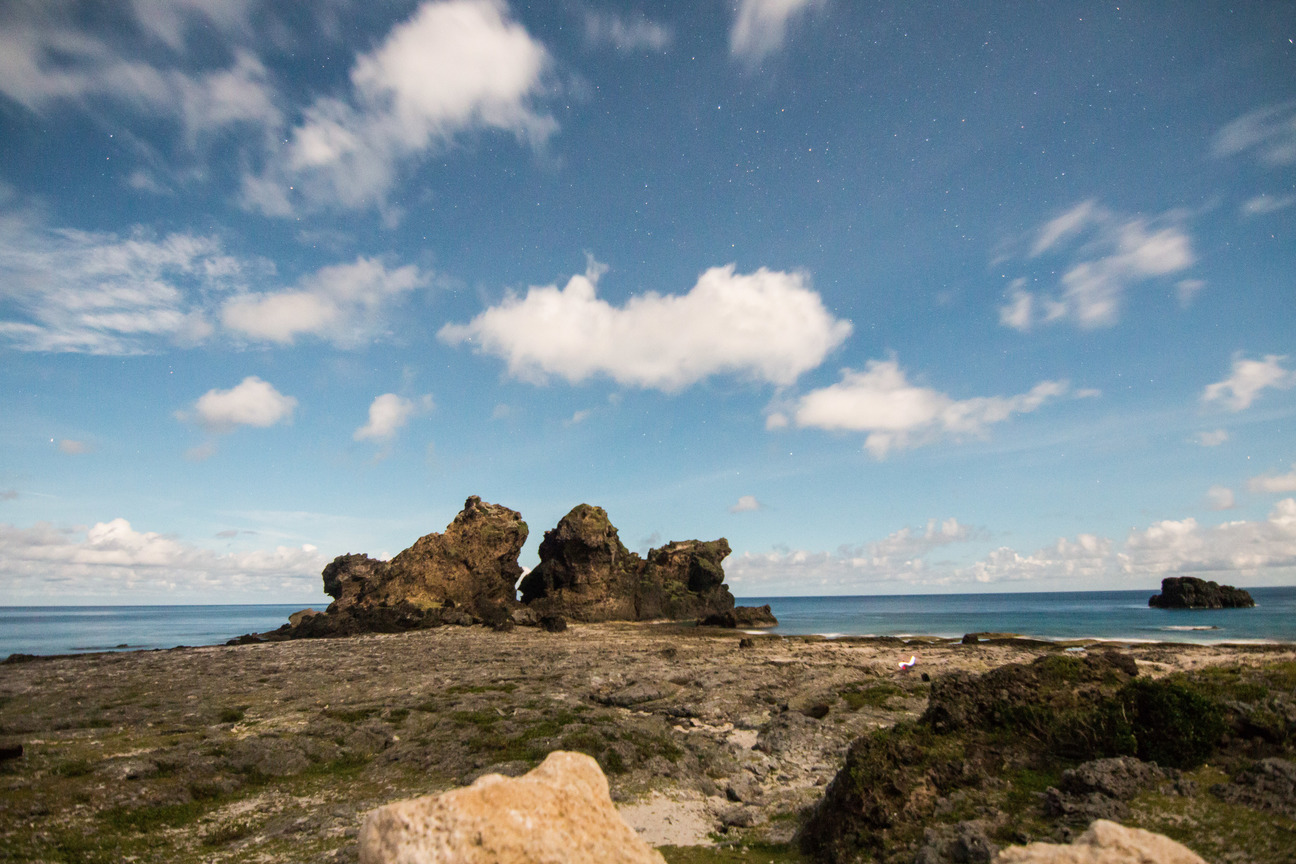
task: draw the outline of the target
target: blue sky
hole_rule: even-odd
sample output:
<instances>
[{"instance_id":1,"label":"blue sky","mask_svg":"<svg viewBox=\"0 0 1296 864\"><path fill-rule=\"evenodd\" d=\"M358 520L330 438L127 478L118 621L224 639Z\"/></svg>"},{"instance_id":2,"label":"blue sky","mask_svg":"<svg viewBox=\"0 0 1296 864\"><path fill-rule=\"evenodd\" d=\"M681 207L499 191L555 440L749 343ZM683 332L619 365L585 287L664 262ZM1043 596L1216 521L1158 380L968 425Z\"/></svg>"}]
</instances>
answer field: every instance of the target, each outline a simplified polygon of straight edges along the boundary
<instances>
[{"instance_id":1,"label":"blue sky","mask_svg":"<svg viewBox=\"0 0 1296 864\"><path fill-rule=\"evenodd\" d=\"M543 532L580 501L604 506L632 550L690 537L730 539L729 581L739 596L1154 588L1165 575L1191 574L1250 586L1296 584L1296 7L1282 3L863 4L832 0L642 3L475 0L292 4L251 0L140 0L110 4L39 0L0 9L0 603L320 602L320 567L346 551L388 556L449 522L470 494L520 510L532 529L521 563L532 567Z\"/></svg>"}]
</instances>

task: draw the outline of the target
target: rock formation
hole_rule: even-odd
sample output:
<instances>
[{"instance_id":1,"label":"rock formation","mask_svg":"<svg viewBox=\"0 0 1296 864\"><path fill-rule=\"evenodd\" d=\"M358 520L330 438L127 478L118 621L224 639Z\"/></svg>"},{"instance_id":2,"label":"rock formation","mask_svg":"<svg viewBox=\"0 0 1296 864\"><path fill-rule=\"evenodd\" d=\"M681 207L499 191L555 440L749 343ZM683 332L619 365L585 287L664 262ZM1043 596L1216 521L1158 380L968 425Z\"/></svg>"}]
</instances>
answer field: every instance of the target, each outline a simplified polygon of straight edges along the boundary
<instances>
[{"instance_id":1,"label":"rock formation","mask_svg":"<svg viewBox=\"0 0 1296 864\"><path fill-rule=\"evenodd\" d=\"M1148 600L1149 607L1169 609L1199 609L1250 608L1255 606L1254 600L1246 590L1193 577L1169 577L1162 580L1162 591Z\"/></svg>"},{"instance_id":2,"label":"rock formation","mask_svg":"<svg viewBox=\"0 0 1296 864\"><path fill-rule=\"evenodd\" d=\"M1162 835L1136 828L1128 828L1107 820L1097 820L1073 844L1063 845L1040 842L1004 849L994 859L994 864L1198 864L1206 864L1202 858L1184 846Z\"/></svg>"},{"instance_id":3,"label":"rock formation","mask_svg":"<svg viewBox=\"0 0 1296 864\"><path fill-rule=\"evenodd\" d=\"M581 503L563 517L554 529L546 531L539 549L540 563L520 582L521 601L542 612L560 614L569 619L587 621L637 619L635 589L644 561L624 547L604 508Z\"/></svg>"},{"instance_id":4,"label":"rock formation","mask_svg":"<svg viewBox=\"0 0 1296 864\"><path fill-rule=\"evenodd\" d=\"M732 610L735 602L724 582L722 562L731 550L725 538L708 542L696 540L673 542L649 552L646 560L626 549L603 508L582 503L570 511L553 530L547 531L539 549L540 563L523 579L520 586L522 602L541 614L555 614L576 621L631 620L703 617Z\"/></svg>"},{"instance_id":5,"label":"rock formation","mask_svg":"<svg viewBox=\"0 0 1296 864\"><path fill-rule=\"evenodd\" d=\"M732 609L708 615L698 621L701 626L713 626L729 628L765 628L778 626L777 618L773 614L769 603L759 607L745 606L736 606Z\"/></svg>"},{"instance_id":6,"label":"rock formation","mask_svg":"<svg viewBox=\"0 0 1296 864\"><path fill-rule=\"evenodd\" d=\"M644 841L621 819L610 799L608 782L594 759L581 753L555 751L529 773L513 780L494 773L481 777L470 786L437 795L392 803L367 814L359 838L361 864L545 864L564 862L571 864L665 864L661 855Z\"/></svg>"}]
</instances>

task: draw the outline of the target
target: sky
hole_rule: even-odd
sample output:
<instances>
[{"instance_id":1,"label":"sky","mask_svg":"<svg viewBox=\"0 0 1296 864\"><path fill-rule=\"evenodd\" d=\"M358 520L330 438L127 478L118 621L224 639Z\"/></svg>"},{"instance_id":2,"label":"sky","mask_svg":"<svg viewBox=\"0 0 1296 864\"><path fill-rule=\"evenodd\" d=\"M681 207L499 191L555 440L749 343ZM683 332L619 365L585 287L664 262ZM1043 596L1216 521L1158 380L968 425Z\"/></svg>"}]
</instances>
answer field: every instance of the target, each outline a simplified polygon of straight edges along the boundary
<instances>
[{"instance_id":1,"label":"sky","mask_svg":"<svg viewBox=\"0 0 1296 864\"><path fill-rule=\"evenodd\" d=\"M727 580L738 597L1153 589L1167 576L1192 575L1247 587L1296 584L1296 4L1172 2L1013 4L750 0L679 2L466 0L121 0L12 0L0 5L0 604L322 603L321 567L344 552L388 557L449 523L471 494L519 510L531 529L520 563L534 567L542 534L579 502L602 505L632 551L690 538L728 538Z\"/></svg>"}]
</instances>

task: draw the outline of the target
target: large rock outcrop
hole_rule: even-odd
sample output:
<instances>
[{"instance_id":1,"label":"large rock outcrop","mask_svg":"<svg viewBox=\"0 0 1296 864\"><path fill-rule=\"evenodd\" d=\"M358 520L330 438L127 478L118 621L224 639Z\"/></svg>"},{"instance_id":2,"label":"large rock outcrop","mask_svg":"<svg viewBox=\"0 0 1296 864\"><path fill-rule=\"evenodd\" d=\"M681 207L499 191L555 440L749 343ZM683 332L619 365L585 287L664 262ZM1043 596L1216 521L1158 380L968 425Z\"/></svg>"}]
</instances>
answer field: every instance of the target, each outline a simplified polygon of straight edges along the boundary
<instances>
[{"instance_id":1,"label":"large rock outcrop","mask_svg":"<svg viewBox=\"0 0 1296 864\"><path fill-rule=\"evenodd\" d=\"M502 623L510 619L510 613L517 605L514 587L523 570L516 561L528 534L528 527L517 511L472 496L444 532L425 535L388 562L360 554L340 555L323 569L324 590L335 599L324 614L303 617L262 638L278 639L353 635L370 632L396 632L441 624Z\"/></svg>"},{"instance_id":2,"label":"large rock outcrop","mask_svg":"<svg viewBox=\"0 0 1296 864\"><path fill-rule=\"evenodd\" d=\"M1169 577L1162 580L1162 592L1149 598L1148 605L1153 608L1176 609L1199 609L1250 608L1255 606L1254 600L1246 590L1194 577Z\"/></svg>"},{"instance_id":3,"label":"large rock outcrop","mask_svg":"<svg viewBox=\"0 0 1296 864\"><path fill-rule=\"evenodd\" d=\"M703 617L734 609L734 598L725 585L722 563L731 551L726 539L677 541L650 551L646 559L626 549L603 508L582 503L570 511L553 530L547 531L539 549L540 563L523 579L520 586L522 602L542 614L556 614L577 621L634 620Z\"/></svg>"},{"instance_id":4,"label":"large rock outcrop","mask_svg":"<svg viewBox=\"0 0 1296 864\"><path fill-rule=\"evenodd\" d=\"M635 599L636 586L643 563L639 556L627 550L603 508L581 503L563 517L554 529L546 531L539 549L540 562L520 583L521 600L539 611L554 612L575 620L634 620L638 618Z\"/></svg>"},{"instance_id":5,"label":"large rock outcrop","mask_svg":"<svg viewBox=\"0 0 1296 864\"><path fill-rule=\"evenodd\" d=\"M392 803L368 813L360 832L360 864L602 864L666 864L660 853L643 841L619 816L610 798L607 780L594 759L581 753L554 751L530 773L513 780L494 773L481 777L470 786L437 795Z\"/></svg>"}]
</instances>

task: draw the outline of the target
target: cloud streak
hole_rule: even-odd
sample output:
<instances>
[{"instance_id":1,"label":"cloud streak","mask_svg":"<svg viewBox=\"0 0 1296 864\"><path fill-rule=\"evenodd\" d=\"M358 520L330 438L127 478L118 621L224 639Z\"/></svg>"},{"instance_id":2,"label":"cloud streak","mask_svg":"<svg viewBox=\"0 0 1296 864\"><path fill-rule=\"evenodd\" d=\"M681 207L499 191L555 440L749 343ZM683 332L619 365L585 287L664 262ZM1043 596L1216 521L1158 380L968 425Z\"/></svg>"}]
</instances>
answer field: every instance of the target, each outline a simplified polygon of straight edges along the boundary
<instances>
[{"instance_id":1,"label":"cloud streak","mask_svg":"<svg viewBox=\"0 0 1296 864\"><path fill-rule=\"evenodd\" d=\"M1114 326L1120 319L1126 293L1135 284L1181 272L1192 266L1197 259L1179 213L1152 219L1119 216L1091 200L1082 202L1046 223L1036 234L1026 260L1048 255L1063 255L1068 258L1056 292L1028 292L1025 279L1016 279L1010 288L1006 304L999 308L1000 324L1026 333L1038 326L1067 320L1084 330ZM1203 286L1195 279L1188 293L1189 297Z\"/></svg>"},{"instance_id":2,"label":"cloud streak","mask_svg":"<svg viewBox=\"0 0 1296 864\"><path fill-rule=\"evenodd\" d=\"M1268 355L1262 360L1251 360L1239 353L1233 357L1230 377L1209 385L1202 391L1201 402L1208 404L1219 404L1229 411L1235 413L1248 409L1265 389L1289 389L1296 385L1296 371L1286 369L1282 364L1288 357L1277 355Z\"/></svg>"},{"instance_id":3,"label":"cloud streak","mask_svg":"<svg viewBox=\"0 0 1296 864\"><path fill-rule=\"evenodd\" d=\"M618 308L597 297L597 282L604 269L592 263L586 274L573 276L562 289L554 285L530 288L524 297L511 296L464 324L450 324L440 329L439 338L450 345L471 344L475 350L505 359L511 376L537 384L556 377L574 384L603 375L622 385L674 393L714 374L735 374L781 386L791 385L802 373L821 364L851 334L851 323L832 317L804 274L761 269L749 274L737 274L733 265L706 270L686 295L643 294L632 298Z\"/></svg>"},{"instance_id":4,"label":"cloud streak","mask_svg":"<svg viewBox=\"0 0 1296 864\"><path fill-rule=\"evenodd\" d=\"M825 0L741 0L737 7L729 38L731 56L754 66L770 55L782 49L794 20L825 5Z\"/></svg>"}]
</instances>

